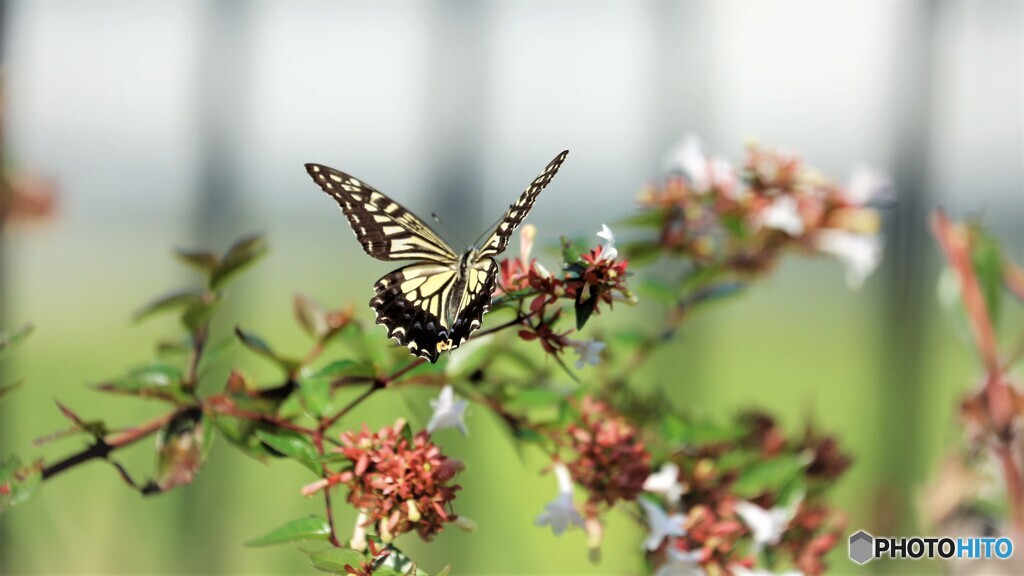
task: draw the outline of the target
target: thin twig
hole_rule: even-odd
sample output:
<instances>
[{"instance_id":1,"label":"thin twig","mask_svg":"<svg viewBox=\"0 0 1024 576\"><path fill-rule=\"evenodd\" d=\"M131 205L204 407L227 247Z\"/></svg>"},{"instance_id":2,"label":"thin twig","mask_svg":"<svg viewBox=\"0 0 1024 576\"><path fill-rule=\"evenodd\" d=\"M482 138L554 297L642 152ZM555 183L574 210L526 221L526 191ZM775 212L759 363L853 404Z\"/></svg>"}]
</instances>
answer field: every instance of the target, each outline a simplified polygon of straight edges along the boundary
<instances>
[{"instance_id":1,"label":"thin twig","mask_svg":"<svg viewBox=\"0 0 1024 576\"><path fill-rule=\"evenodd\" d=\"M108 438L99 439L84 450L67 457L49 466L44 466L41 472L42 479L47 480L60 473L91 460L99 458L105 459L111 452L130 445L158 431L187 409L183 408L164 415L140 426L125 431Z\"/></svg>"},{"instance_id":2,"label":"thin twig","mask_svg":"<svg viewBox=\"0 0 1024 576\"><path fill-rule=\"evenodd\" d=\"M208 326L203 324L196 332L193 339L193 349L187 378L183 381L182 386L187 392L193 392L197 386L198 382L198 369L205 347L208 331Z\"/></svg>"},{"instance_id":3,"label":"thin twig","mask_svg":"<svg viewBox=\"0 0 1024 576\"><path fill-rule=\"evenodd\" d=\"M331 491L331 486L327 486L323 489L326 511L326 517L329 527L329 542L336 548L343 547L337 537L334 521L333 510L330 493ZM320 456L324 456L323 439L322 429L313 433L312 437L313 443L317 451ZM321 473L325 479L329 477L331 473L326 464L321 464Z\"/></svg>"},{"instance_id":4,"label":"thin twig","mask_svg":"<svg viewBox=\"0 0 1024 576\"><path fill-rule=\"evenodd\" d=\"M1008 501L1011 511L1012 522L1014 533L1018 536L1024 534L1024 486L1017 464L1014 460L1011 449L1007 443L1003 443L994 449L1002 465L1007 489Z\"/></svg>"},{"instance_id":5,"label":"thin twig","mask_svg":"<svg viewBox=\"0 0 1024 576\"><path fill-rule=\"evenodd\" d=\"M309 435L314 433L313 429L299 425L289 421L278 418L272 415L240 409L222 402L206 400L203 404L203 408L208 411L245 420L258 421L273 425L285 429Z\"/></svg>"},{"instance_id":6,"label":"thin twig","mask_svg":"<svg viewBox=\"0 0 1024 576\"><path fill-rule=\"evenodd\" d=\"M356 398L335 414L329 418L324 420L320 425L320 430L324 431L332 427L335 423L368 398L378 390L383 389L385 385L382 381L378 381L365 390Z\"/></svg>"}]
</instances>

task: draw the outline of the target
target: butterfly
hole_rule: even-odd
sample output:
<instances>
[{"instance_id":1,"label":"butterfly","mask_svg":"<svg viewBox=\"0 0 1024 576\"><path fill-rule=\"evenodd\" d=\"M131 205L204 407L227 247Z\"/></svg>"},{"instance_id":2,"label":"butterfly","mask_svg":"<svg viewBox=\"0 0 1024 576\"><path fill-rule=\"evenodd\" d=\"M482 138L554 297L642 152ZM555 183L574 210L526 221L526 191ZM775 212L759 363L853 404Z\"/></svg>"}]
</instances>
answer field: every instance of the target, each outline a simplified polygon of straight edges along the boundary
<instances>
[{"instance_id":1,"label":"butterfly","mask_svg":"<svg viewBox=\"0 0 1024 576\"><path fill-rule=\"evenodd\" d=\"M376 323L385 326L389 337L408 347L413 354L435 363L442 352L457 349L481 326L482 318L490 307L499 269L495 258L505 250L512 234L528 214L541 191L549 184L568 154L567 149L554 158L509 208L479 248L471 246L459 255L427 224L404 207L366 183L343 172L318 164L306 164L306 170L316 183L337 202L366 253L380 261L409 260L415 261L391 272L374 283L374 295L369 303L376 315Z\"/></svg>"}]
</instances>

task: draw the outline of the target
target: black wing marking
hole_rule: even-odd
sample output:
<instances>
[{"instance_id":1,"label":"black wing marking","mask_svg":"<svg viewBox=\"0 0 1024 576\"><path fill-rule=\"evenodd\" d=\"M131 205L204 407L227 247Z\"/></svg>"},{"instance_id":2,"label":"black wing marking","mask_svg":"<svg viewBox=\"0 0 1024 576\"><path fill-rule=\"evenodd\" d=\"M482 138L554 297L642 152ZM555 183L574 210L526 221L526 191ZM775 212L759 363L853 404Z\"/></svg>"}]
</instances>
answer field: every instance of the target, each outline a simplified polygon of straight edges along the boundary
<instances>
[{"instance_id":1,"label":"black wing marking","mask_svg":"<svg viewBox=\"0 0 1024 576\"><path fill-rule=\"evenodd\" d=\"M567 156L569 151L567 149L554 158L508 210L493 232L483 244L480 250L480 258L494 257L502 253L508 245L511 235L528 214L540 193L550 182Z\"/></svg>"},{"instance_id":2,"label":"black wing marking","mask_svg":"<svg viewBox=\"0 0 1024 576\"><path fill-rule=\"evenodd\" d=\"M325 166L316 164L305 164L307 171L316 183L337 202L348 219L352 229L367 254L381 260L397 260L424 259L433 261L450 262L456 260L456 254L427 224L396 202L367 184L347 174Z\"/></svg>"},{"instance_id":3,"label":"black wing marking","mask_svg":"<svg viewBox=\"0 0 1024 576\"><path fill-rule=\"evenodd\" d=\"M442 352L455 349L468 340L473 331L480 327L484 313L489 309L496 281L498 267L491 258L476 263L468 273L475 276L463 283L459 282L457 270L445 265L426 263L405 266L382 277L375 285L375 295L369 303L376 313L376 323L386 326L389 336L408 348L417 356L436 362ZM461 304L450 327L443 318L453 297Z\"/></svg>"},{"instance_id":4,"label":"black wing marking","mask_svg":"<svg viewBox=\"0 0 1024 576\"><path fill-rule=\"evenodd\" d=\"M477 261L469 273L478 275L476 282L468 282L462 296L462 305L455 319L450 335L452 339L452 349L459 347L469 339L473 332L480 328L483 316L490 308L497 281L498 265L492 258L486 258Z\"/></svg>"},{"instance_id":5,"label":"black wing marking","mask_svg":"<svg viewBox=\"0 0 1024 576\"><path fill-rule=\"evenodd\" d=\"M441 352L448 347L449 331L442 320L443 311L447 302L446 295L451 293L457 274L451 267L436 264L424 263L402 267L384 276L374 285L375 295L369 303L376 313L376 323L386 326L389 336L409 348L414 355L436 362Z\"/></svg>"}]
</instances>

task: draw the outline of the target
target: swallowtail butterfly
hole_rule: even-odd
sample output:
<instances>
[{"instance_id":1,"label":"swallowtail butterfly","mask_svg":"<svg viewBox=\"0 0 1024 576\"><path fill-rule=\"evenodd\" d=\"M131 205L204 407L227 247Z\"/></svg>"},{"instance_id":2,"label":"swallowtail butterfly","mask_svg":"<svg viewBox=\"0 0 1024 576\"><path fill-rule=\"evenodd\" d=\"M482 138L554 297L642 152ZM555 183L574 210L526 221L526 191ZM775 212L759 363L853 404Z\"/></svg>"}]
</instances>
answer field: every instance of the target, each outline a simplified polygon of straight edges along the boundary
<instances>
[{"instance_id":1,"label":"swallowtail butterfly","mask_svg":"<svg viewBox=\"0 0 1024 576\"><path fill-rule=\"evenodd\" d=\"M411 264L399 268L379 279L374 286L375 294L369 304L376 314L376 323L386 326L389 337L408 347L414 355L436 362L442 352L459 347L480 327L483 315L489 309L497 281L498 267L495 258L505 250L515 229L526 217L540 193L552 180L569 152L564 151L555 157L511 206L480 248L470 247L459 255L427 224L392 199L362 181L347 174L319 164L306 164L307 171L316 183L337 202L366 253L380 260L414 260Z\"/></svg>"}]
</instances>

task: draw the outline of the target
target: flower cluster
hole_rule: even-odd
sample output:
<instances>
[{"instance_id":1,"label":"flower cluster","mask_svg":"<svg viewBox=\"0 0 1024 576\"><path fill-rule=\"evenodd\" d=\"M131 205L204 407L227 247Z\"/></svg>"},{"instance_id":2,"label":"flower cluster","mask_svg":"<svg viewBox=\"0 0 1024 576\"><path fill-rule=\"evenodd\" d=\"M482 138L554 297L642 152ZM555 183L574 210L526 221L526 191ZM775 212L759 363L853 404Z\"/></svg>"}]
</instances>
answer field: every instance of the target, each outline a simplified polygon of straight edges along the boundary
<instances>
[{"instance_id":1,"label":"flower cluster","mask_svg":"<svg viewBox=\"0 0 1024 576\"><path fill-rule=\"evenodd\" d=\"M734 437L688 446L683 452L687 457L667 462L647 479L643 490L656 499L639 499L648 525L646 548L657 574L749 573L753 570L776 569L775 565L763 566L760 551L770 548L776 552L771 557L775 563L785 558L804 574L822 574L825 570L824 557L840 540L842 527L835 514L821 499L822 493L845 469L850 460L838 450L834 439L821 437L809 431L798 439L787 439L772 419L762 414L742 415L739 422L745 433ZM757 463L782 469L792 467L792 478L775 479L775 483L759 483L743 476L747 470L758 467ZM743 467L722 465L720 457L727 453L754 464Z\"/></svg>"},{"instance_id":2,"label":"flower cluster","mask_svg":"<svg viewBox=\"0 0 1024 576\"><path fill-rule=\"evenodd\" d=\"M376 525L381 539L386 542L403 533L415 530L427 541L443 530L445 524L457 519L450 507L461 487L453 482L454 476L464 468L460 461L443 455L440 448L431 442L429 434L423 430L411 438L402 433L406 426L401 420L391 427L385 427L375 434L365 428L359 433L347 432L341 435L341 447L337 450L351 462L353 468L340 474L336 483L345 484L349 488L348 502L362 511L366 518L365 523Z\"/></svg>"},{"instance_id":3,"label":"flower cluster","mask_svg":"<svg viewBox=\"0 0 1024 576\"><path fill-rule=\"evenodd\" d=\"M604 343L569 339L572 330L559 330L556 326L562 317L562 308L556 305L561 299L574 301L577 327L582 327L591 315L599 313L602 305L610 308L616 299L632 303L637 301L626 284L628 260L620 259L612 231L605 224L597 235L606 242L586 252L577 254L566 240L562 277L555 276L530 256L536 234L535 228L527 224L520 234L520 254L518 258L508 258L501 261L497 295L528 300L527 311L521 313L525 322L518 335L525 341L538 341L548 354L558 355L571 348L578 354L577 368L581 368L588 364L597 364Z\"/></svg>"},{"instance_id":4,"label":"flower cluster","mask_svg":"<svg viewBox=\"0 0 1024 576\"><path fill-rule=\"evenodd\" d=\"M582 402L580 409L581 425L571 424L567 430L577 458L567 465L574 479L589 492L588 503L592 505L602 503L612 506L619 500L630 501L635 500L642 490L650 469L650 456L640 438L638 429L616 414L604 403L587 396Z\"/></svg>"},{"instance_id":5,"label":"flower cluster","mask_svg":"<svg viewBox=\"0 0 1024 576\"><path fill-rule=\"evenodd\" d=\"M847 284L856 288L876 268L881 256L881 242L876 234L880 223L877 213L870 205L886 198L890 184L885 177L867 168L858 168L846 187L830 183L793 153L750 145L741 173L724 160L705 157L696 138L689 138L670 156L669 175L663 185L647 187L640 195L640 204L652 212L652 217L644 221L659 230L655 245L637 247L642 252L661 250L690 258L698 265L719 267L740 274L764 272L772 268L782 250L791 247L836 256L847 266Z\"/></svg>"}]
</instances>

